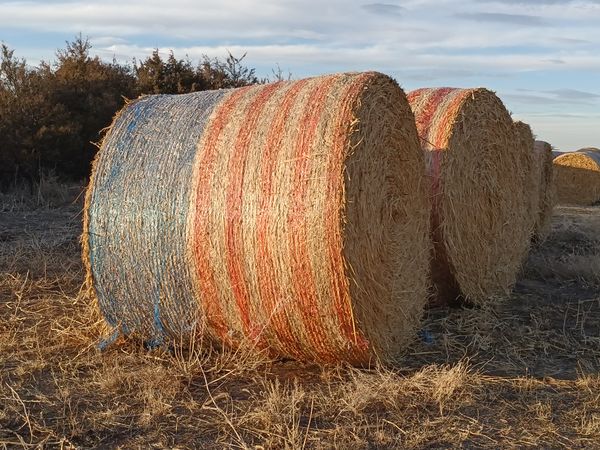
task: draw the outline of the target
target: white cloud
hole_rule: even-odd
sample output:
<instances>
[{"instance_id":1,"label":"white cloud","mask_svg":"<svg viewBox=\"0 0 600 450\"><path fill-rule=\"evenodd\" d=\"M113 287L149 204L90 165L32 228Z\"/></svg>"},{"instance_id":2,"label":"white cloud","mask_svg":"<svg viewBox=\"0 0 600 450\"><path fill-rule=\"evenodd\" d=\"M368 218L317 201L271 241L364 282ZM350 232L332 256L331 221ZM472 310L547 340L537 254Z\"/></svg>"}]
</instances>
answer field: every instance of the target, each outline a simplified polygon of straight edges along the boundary
<instances>
[{"instance_id":1,"label":"white cloud","mask_svg":"<svg viewBox=\"0 0 600 450\"><path fill-rule=\"evenodd\" d=\"M401 30L420 28L440 37L463 36L477 42L483 37L499 46L516 31L510 26L519 27L528 22L577 19L590 25L588 30L579 30L581 23L562 29L560 35L575 33L575 38L591 34L598 38L595 22L600 16L600 4L578 2L560 5L554 4L533 7L527 3L507 4L501 3L483 4L477 1L415 2L404 2L402 7L395 3L376 3L334 0L326 2L313 0L266 1L248 0L243 1L223 0L219 2L173 0L167 3L157 0L124 2L112 0L61 2L0 2L0 25L4 27L27 29L34 31L76 32L83 31L90 34L106 36L133 36L144 34L192 39L225 39L229 40L298 38L328 41L360 42L394 38L396 34L402 35L409 44L418 44L424 37L418 34L412 38ZM497 21L504 29L501 35L490 36L489 22ZM474 23L469 26L457 24L457 16L463 15ZM538 30L526 30L525 36L536 37Z\"/></svg>"},{"instance_id":2,"label":"white cloud","mask_svg":"<svg viewBox=\"0 0 600 450\"><path fill-rule=\"evenodd\" d=\"M539 121L543 130L558 133L560 120L538 115L544 108L560 103L563 113L582 114L592 118L580 122L591 126L587 130L575 125L580 135L594 134L600 142L598 122L600 107L595 101L594 111L579 111L581 99L564 89L594 90L600 73L600 0L463 0L361 0L223 0L219 1L165 0L92 0L0 1L0 40L15 30L20 34L55 33L58 38L44 49L37 40L33 48L17 42L7 42L31 62L51 58L55 48L64 44L64 38L81 32L92 39L94 52L107 59L132 60L145 58L155 48L166 54L172 49L179 58L186 55L195 60L203 55L223 57L230 51L237 56L247 53L247 63L266 76L277 63L296 77L334 71L375 69L389 73L413 86L461 81L461 85L477 85L479 80L496 80L513 107L532 121ZM528 73L547 78L554 74L571 73L589 74L587 86L570 85L568 78L555 77L555 85L544 87L563 94L531 93L528 102L516 83ZM571 116L569 126L576 120Z\"/></svg>"},{"instance_id":3,"label":"white cloud","mask_svg":"<svg viewBox=\"0 0 600 450\"><path fill-rule=\"evenodd\" d=\"M60 33L61 40L53 45L62 45L62 35L82 32L91 37L96 52L102 56L123 59L146 56L153 48L172 49L178 54L196 58L203 54L223 57L227 49L237 54L248 52L251 61L261 65L288 64L293 72L301 73L319 66L324 70L341 70L371 68L411 71L433 68L487 73L491 76L523 70L600 70L600 2L579 0L570 1L542 0L531 2L515 0L421 0L373 2L368 1L318 0L223 0L219 2L184 0L134 0L126 2L114 0L16 1L0 2L0 29ZM26 49L17 48L19 53L31 58Z\"/></svg>"}]
</instances>

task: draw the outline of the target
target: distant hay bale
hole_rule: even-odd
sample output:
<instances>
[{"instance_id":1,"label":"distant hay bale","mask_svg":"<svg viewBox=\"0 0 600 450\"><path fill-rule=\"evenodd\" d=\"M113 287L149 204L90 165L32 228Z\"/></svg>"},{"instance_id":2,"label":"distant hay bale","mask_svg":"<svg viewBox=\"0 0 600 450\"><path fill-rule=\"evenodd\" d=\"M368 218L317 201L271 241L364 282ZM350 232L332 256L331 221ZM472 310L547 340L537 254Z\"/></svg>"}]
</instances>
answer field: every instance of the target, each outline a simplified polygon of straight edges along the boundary
<instances>
[{"instance_id":1,"label":"distant hay bale","mask_svg":"<svg viewBox=\"0 0 600 450\"><path fill-rule=\"evenodd\" d=\"M528 250L530 238L530 218L526 212L529 199L525 197L526 176L523 165L527 150L518 137L509 113L495 94L485 89L426 88L411 92L408 97L416 118L417 126L429 168L433 206L432 220L434 247L432 277L436 290L432 304L453 302L459 299L478 304L509 293Z\"/></svg>"},{"instance_id":2,"label":"distant hay bale","mask_svg":"<svg viewBox=\"0 0 600 450\"><path fill-rule=\"evenodd\" d=\"M557 196L558 202L562 204L583 205L592 205L600 200L600 150L593 148L586 148L570 153L565 153L554 159L553 163L555 176Z\"/></svg>"},{"instance_id":3,"label":"distant hay bale","mask_svg":"<svg viewBox=\"0 0 600 450\"><path fill-rule=\"evenodd\" d=\"M552 147L549 143L542 141L535 141L534 148L535 160L535 171L540 181L539 186L539 203L537 219L535 223L534 236L538 242L545 240L550 231L551 221L553 210L556 200L556 193L554 181Z\"/></svg>"},{"instance_id":4,"label":"distant hay bale","mask_svg":"<svg viewBox=\"0 0 600 450\"><path fill-rule=\"evenodd\" d=\"M429 256L429 203L424 175L425 166L412 113L402 89L387 76L371 72L358 74L340 74L296 81L174 96L151 96L139 98L121 111L101 145L87 193L83 240L88 279L107 323L123 332L154 340L190 338L199 333L227 346L248 346L307 361L367 363L375 356L388 361L399 355L417 328L426 299Z\"/></svg>"},{"instance_id":5,"label":"distant hay bale","mask_svg":"<svg viewBox=\"0 0 600 450\"><path fill-rule=\"evenodd\" d=\"M520 121L515 121L514 125L517 136L520 141L519 146L527 150L521 154L521 169L525 174L525 180L524 193L527 203L527 207L526 211L529 217L530 236L533 238L540 211L540 200L541 178L536 159L534 147L535 139L529 125Z\"/></svg>"}]
</instances>

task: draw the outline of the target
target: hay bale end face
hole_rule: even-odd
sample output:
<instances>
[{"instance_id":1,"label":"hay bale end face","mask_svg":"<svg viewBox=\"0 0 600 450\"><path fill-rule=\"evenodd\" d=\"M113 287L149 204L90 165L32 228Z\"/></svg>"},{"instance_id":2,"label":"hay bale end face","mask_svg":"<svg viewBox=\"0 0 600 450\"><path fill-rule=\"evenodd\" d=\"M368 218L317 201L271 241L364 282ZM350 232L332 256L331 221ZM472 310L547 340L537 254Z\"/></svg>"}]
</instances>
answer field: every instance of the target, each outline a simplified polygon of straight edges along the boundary
<instances>
[{"instance_id":1,"label":"hay bale end face","mask_svg":"<svg viewBox=\"0 0 600 450\"><path fill-rule=\"evenodd\" d=\"M429 244L429 204L424 177L424 164L412 113L402 89L387 76L371 73L343 74L229 90L180 95L144 97L127 106L115 120L97 157L87 194L83 242L90 283L106 321L126 333L148 338L179 338L201 332L223 345L238 346L247 344L279 355L311 361L367 364L374 356L389 361L400 354L418 325L426 299Z\"/></svg>"},{"instance_id":2,"label":"hay bale end face","mask_svg":"<svg viewBox=\"0 0 600 450\"><path fill-rule=\"evenodd\" d=\"M553 156L552 147L549 143L542 141L535 141L534 148L534 156L535 154L534 164L535 170L540 181L539 186L539 206L537 219L535 223L534 234L536 241L540 242L546 239L550 231L552 214L556 199L556 194L553 170Z\"/></svg>"},{"instance_id":3,"label":"hay bale end face","mask_svg":"<svg viewBox=\"0 0 600 450\"><path fill-rule=\"evenodd\" d=\"M554 159L553 163L555 176L557 199L560 204L582 205L584 206L593 204L600 201L600 150L593 148L586 148L570 153L565 153Z\"/></svg>"},{"instance_id":4,"label":"hay bale end face","mask_svg":"<svg viewBox=\"0 0 600 450\"><path fill-rule=\"evenodd\" d=\"M453 302L459 298L475 304L481 304L500 295L506 295L512 287L528 249L530 237L530 219L527 212L527 199L525 195L526 177L522 162L528 149L524 147L516 133L509 113L495 94L485 89L425 88L409 93L408 98L414 112L431 179L431 194L433 201L432 221L434 246L432 277L436 290L432 304Z\"/></svg>"}]
</instances>

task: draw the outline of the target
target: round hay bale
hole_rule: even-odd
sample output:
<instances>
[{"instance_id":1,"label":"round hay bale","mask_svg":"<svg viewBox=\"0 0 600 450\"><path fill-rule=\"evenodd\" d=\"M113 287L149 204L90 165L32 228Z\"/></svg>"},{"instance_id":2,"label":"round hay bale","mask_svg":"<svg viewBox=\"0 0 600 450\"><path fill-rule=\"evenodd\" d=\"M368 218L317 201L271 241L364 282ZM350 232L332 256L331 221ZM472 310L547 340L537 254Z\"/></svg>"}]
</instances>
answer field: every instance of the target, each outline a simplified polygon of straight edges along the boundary
<instances>
[{"instance_id":1,"label":"round hay bale","mask_svg":"<svg viewBox=\"0 0 600 450\"><path fill-rule=\"evenodd\" d=\"M551 229L551 221L553 210L556 200L556 195L553 170L553 164L552 147L549 143L542 141L535 141L534 148L535 162L535 171L540 181L539 186L539 202L538 215L535 224L534 233L535 239L539 242L545 241Z\"/></svg>"},{"instance_id":2,"label":"round hay bale","mask_svg":"<svg viewBox=\"0 0 600 450\"><path fill-rule=\"evenodd\" d=\"M429 204L424 177L424 164L413 116L404 93L390 77L373 73L343 74L229 90L172 96L148 96L129 105L117 116L100 149L87 193L83 241L90 282L106 322L126 333L149 339L180 338L198 333L228 346L248 346L282 356L311 361L367 364L375 355L386 361L398 357L418 326L426 299L429 250Z\"/></svg>"},{"instance_id":3,"label":"round hay bale","mask_svg":"<svg viewBox=\"0 0 600 450\"><path fill-rule=\"evenodd\" d=\"M526 211L529 217L529 226L531 239L535 233L535 227L538 220L540 208L540 191L541 180L535 154L534 146L535 140L531 129L529 125L517 120L514 124L520 147L527 150L521 154L521 168L525 173L525 187L524 195L526 199L527 207Z\"/></svg>"},{"instance_id":4,"label":"round hay bale","mask_svg":"<svg viewBox=\"0 0 600 450\"><path fill-rule=\"evenodd\" d=\"M600 151L595 148L586 148L570 153L565 153L554 159L553 163L555 175L557 196L558 202L562 204L583 205L592 205L600 200Z\"/></svg>"},{"instance_id":5,"label":"round hay bale","mask_svg":"<svg viewBox=\"0 0 600 450\"><path fill-rule=\"evenodd\" d=\"M509 294L530 245L530 218L527 211L528 199L525 195L526 177L522 161L527 158L527 151L517 134L509 113L495 94L485 89L425 88L409 93L408 98L414 112L431 179L431 193L433 201L432 225L434 245L432 276L436 292L431 302L435 305L458 301L481 304L495 297Z\"/></svg>"}]
</instances>

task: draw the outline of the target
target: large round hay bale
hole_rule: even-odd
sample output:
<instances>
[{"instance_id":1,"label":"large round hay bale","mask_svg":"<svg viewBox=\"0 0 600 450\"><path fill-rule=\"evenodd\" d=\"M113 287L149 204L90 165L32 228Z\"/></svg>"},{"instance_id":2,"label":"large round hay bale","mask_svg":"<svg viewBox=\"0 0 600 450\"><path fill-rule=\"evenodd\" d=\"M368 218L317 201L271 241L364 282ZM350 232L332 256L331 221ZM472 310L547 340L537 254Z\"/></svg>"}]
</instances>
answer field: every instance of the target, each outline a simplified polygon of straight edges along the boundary
<instances>
[{"instance_id":1,"label":"large round hay bale","mask_svg":"<svg viewBox=\"0 0 600 450\"><path fill-rule=\"evenodd\" d=\"M396 357L416 331L426 301L429 248L429 205L424 178L424 162L412 113L402 89L386 75L370 73L336 75L229 90L170 96L144 96L121 111L104 140L95 165L85 201L84 259L99 307L110 326L146 339L183 338L196 332L229 346L249 345L278 355L313 361L365 364L376 355L387 361Z\"/></svg>"},{"instance_id":2,"label":"large round hay bale","mask_svg":"<svg viewBox=\"0 0 600 450\"><path fill-rule=\"evenodd\" d=\"M525 195L526 177L522 162L527 151L517 134L509 113L495 94L485 89L426 88L411 92L408 97L414 112L431 179L431 193L433 200L432 219L434 247L432 277L436 290L433 304L453 302L457 300L478 304L509 293L529 247L530 235L530 218L527 212L528 200Z\"/></svg>"},{"instance_id":3,"label":"large round hay bale","mask_svg":"<svg viewBox=\"0 0 600 450\"><path fill-rule=\"evenodd\" d=\"M550 231L552 214L556 199L554 178L553 171L553 164L552 147L549 143L542 141L535 141L534 148L534 153L535 157L534 162L535 171L539 180L539 200L538 215L535 224L534 234L537 242L545 240Z\"/></svg>"},{"instance_id":4,"label":"large round hay bale","mask_svg":"<svg viewBox=\"0 0 600 450\"><path fill-rule=\"evenodd\" d=\"M526 211L529 217L530 237L534 237L536 224L538 220L540 208L540 198L541 180L536 162L534 146L535 140L531 129L529 125L520 121L515 121L514 125L519 141L519 147L527 150L521 154L521 169L525 174L525 180L524 191L527 207Z\"/></svg>"},{"instance_id":5,"label":"large round hay bale","mask_svg":"<svg viewBox=\"0 0 600 450\"><path fill-rule=\"evenodd\" d=\"M573 152L563 154L554 159L553 163L555 175L557 198L558 202L562 204L583 205L592 205L600 200L600 151L595 148L586 148Z\"/></svg>"}]
</instances>

